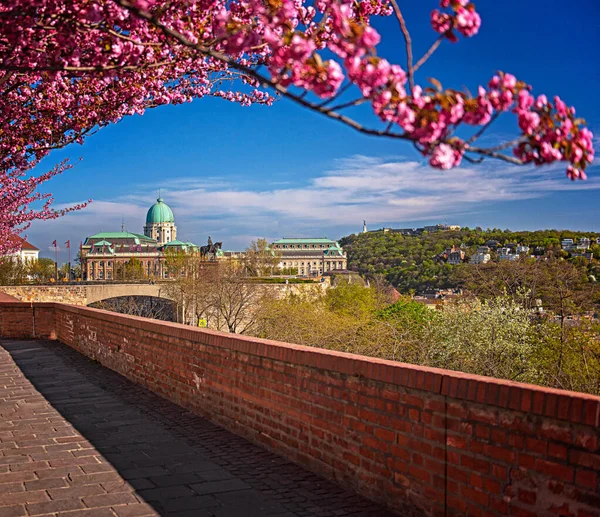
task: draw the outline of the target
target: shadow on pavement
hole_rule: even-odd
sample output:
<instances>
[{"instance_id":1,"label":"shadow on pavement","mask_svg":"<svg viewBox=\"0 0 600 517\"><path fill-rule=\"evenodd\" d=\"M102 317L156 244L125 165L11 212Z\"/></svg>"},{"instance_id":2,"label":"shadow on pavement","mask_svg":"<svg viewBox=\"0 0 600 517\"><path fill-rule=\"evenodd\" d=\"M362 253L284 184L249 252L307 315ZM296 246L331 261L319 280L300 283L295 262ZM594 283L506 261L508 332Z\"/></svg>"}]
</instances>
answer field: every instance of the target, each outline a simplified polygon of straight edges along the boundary
<instances>
[{"instance_id":1,"label":"shadow on pavement","mask_svg":"<svg viewBox=\"0 0 600 517\"><path fill-rule=\"evenodd\" d=\"M15 383L14 390L21 414L13 420L17 427L6 424L2 429L14 429L15 439L22 436L20 447L28 447L29 460L16 464L16 472L29 473L24 489L37 492L36 498L42 499L44 489L46 499L27 503L28 512L48 513L81 509L72 513L58 513L75 517L103 515L83 508L111 508L120 517L151 515L209 517L344 517L392 517L392 513L309 472L157 396L57 342L4 340L0 344L0 391L7 371L7 360L2 348L8 352L19 369L43 399L22 379ZM0 515L2 506L21 499L0 496ZM46 401L60 414L53 414Z\"/></svg>"}]
</instances>

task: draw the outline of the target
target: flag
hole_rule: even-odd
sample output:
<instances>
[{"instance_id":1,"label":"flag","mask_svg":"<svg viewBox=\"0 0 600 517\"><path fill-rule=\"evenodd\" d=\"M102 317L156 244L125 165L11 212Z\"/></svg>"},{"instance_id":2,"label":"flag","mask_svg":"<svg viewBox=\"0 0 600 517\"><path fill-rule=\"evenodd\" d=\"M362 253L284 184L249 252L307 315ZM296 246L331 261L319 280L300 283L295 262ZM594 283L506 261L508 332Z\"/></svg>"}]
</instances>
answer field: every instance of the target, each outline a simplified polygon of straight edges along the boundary
<instances>
[{"instance_id":1,"label":"flag","mask_svg":"<svg viewBox=\"0 0 600 517\"><path fill-rule=\"evenodd\" d=\"M66 248L69 249L70 247L70 240L69 240L65 242Z\"/></svg>"},{"instance_id":2,"label":"flag","mask_svg":"<svg viewBox=\"0 0 600 517\"><path fill-rule=\"evenodd\" d=\"M55 239L52 243L52 245L55 249L57 246L57 242Z\"/></svg>"}]
</instances>

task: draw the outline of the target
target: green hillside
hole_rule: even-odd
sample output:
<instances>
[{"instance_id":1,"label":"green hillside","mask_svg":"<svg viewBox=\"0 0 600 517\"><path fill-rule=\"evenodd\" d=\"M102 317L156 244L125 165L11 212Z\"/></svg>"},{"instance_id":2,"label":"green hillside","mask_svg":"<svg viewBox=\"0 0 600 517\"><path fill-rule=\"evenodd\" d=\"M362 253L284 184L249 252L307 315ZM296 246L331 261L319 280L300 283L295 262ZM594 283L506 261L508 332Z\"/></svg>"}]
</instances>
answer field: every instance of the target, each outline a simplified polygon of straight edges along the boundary
<instances>
[{"instance_id":1,"label":"green hillside","mask_svg":"<svg viewBox=\"0 0 600 517\"><path fill-rule=\"evenodd\" d=\"M532 252L538 247L537 253L549 253L569 259L571 255L561 250L560 244L562 239L571 238L577 242L579 238L586 237L596 239L600 234L592 232L546 230L513 232L509 230L489 229L488 230L463 228L459 231L444 231L405 236L397 233L371 232L351 235L341 239L340 243L348 253L348 269L366 275L381 274L402 292L407 293L413 290L417 291L428 288L446 288L455 286L453 276L456 266L436 262L434 258L448 248L462 246L467 259L476 252L478 246L484 245L487 241L496 240L501 245L512 243L530 246ZM591 249L596 259L600 258L600 248L594 243ZM585 262L581 258L572 260Z\"/></svg>"}]
</instances>

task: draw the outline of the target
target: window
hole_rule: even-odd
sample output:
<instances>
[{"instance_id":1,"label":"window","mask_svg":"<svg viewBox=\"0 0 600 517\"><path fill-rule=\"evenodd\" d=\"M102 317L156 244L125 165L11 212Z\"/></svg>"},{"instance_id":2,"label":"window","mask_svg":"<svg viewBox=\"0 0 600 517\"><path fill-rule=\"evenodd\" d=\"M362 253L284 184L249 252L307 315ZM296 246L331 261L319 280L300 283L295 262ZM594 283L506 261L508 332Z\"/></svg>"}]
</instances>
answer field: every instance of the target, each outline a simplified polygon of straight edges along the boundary
<instances>
[{"instance_id":1,"label":"window","mask_svg":"<svg viewBox=\"0 0 600 517\"><path fill-rule=\"evenodd\" d=\"M104 262L102 261L100 261L99 265L100 267L104 267Z\"/></svg>"},{"instance_id":2,"label":"window","mask_svg":"<svg viewBox=\"0 0 600 517\"><path fill-rule=\"evenodd\" d=\"M107 264L108 267L112 267L112 262L110 261L108 261Z\"/></svg>"}]
</instances>

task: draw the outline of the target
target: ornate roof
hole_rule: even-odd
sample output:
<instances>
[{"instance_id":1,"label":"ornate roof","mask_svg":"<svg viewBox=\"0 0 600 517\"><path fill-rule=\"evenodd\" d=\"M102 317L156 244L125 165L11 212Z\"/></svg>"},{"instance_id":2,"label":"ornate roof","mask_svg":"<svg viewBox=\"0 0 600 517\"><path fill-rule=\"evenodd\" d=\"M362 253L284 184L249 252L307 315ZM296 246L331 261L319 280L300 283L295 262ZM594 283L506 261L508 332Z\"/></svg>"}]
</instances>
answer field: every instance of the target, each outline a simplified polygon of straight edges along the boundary
<instances>
[{"instance_id":1,"label":"ornate roof","mask_svg":"<svg viewBox=\"0 0 600 517\"><path fill-rule=\"evenodd\" d=\"M188 248L198 248L198 246L190 242L185 242L177 240L173 240L163 245L163 248L174 247L180 247L185 249Z\"/></svg>"},{"instance_id":2,"label":"ornate roof","mask_svg":"<svg viewBox=\"0 0 600 517\"><path fill-rule=\"evenodd\" d=\"M283 238L274 242L273 244L306 244L310 243L327 244L334 244L337 242L327 238Z\"/></svg>"},{"instance_id":3,"label":"ornate roof","mask_svg":"<svg viewBox=\"0 0 600 517\"><path fill-rule=\"evenodd\" d=\"M332 255L342 256L343 258L344 254L343 249L340 248L335 246L331 246L331 247L324 251L324 254L328 256L334 256Z\"/></svg>"},{"instance_id":4,"label":"ornate roof","mask_svg":"<svg viewBox=\"0 0 600 517\"><path fill-rule=\"evenodd\" d=\"M175 218L171 209L167 204L163 202L163 199L159 197L156 203L151 206L147 213L146 222L147 224L160 223L173 223Z\"/></svg>"},{"instance_id":5,"label":"ornate roof","mask_svg":"<svg viewBox=\"0 0 600 517\"><path fill-rule=\"evenodd\" d=\"M84 246L93 245L99 241L106 240L116 245L124 245L137 244L156 245L157 241L147 236L125 231L120 232L101 232L87 237L84 243Z\"/></svg>"}]
</instances>

